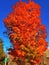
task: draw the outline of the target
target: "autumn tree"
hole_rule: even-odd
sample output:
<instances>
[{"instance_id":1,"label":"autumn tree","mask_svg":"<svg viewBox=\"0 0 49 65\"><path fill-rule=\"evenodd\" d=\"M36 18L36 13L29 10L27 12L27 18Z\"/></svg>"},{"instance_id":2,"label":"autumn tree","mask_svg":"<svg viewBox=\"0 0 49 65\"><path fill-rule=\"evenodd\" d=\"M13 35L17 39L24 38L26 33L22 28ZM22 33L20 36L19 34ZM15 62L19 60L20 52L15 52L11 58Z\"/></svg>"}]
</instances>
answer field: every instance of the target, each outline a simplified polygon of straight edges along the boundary
<instances>
[{"instance_id":1,"label":"autumn tree","mask_svg":"<svg viewBox=\"0 0 49 65\"><path fill-rule=\"evenodd\" d=\"M1 38L0 40L0 65L4 65L4 61L5 55L3 48L3 42Z\"/></svg>"},{"instance_id":2,"label":"autumn tree","mask_svg":"<svg viewBox=\"0 0 49 65\"><path fill-rule=\"evenodd\" d=\"M9 33L8 36L9 34L9 38L13 46L13 48L12 50L11 48L9 53L15 57L18 57L19 61L21 58L22 63L23 61L27 62L26 61L30 63L30 65L39 65L41 62L41 57L46 49L47 47L47 43L46 39L47 35L46 30L46 26L41 23L40 12L40 5L39 5L34 2L30 0L28 0L28 3L20 1L21 2L16 2L16 3L13 7L12 5L13 11L7 16L8 17L4 19L4 22L7 29ZM16 61L17 63L17 60Z\"/></svg>"}]
</instances>

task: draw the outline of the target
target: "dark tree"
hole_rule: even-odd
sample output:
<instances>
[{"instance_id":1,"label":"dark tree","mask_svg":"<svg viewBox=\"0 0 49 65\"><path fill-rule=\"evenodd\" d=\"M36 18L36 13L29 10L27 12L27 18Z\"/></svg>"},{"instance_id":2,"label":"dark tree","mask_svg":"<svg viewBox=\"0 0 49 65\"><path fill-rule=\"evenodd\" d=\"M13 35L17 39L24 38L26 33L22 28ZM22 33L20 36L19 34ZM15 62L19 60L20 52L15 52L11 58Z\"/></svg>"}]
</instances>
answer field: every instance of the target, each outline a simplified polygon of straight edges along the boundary
<instances>
[{"instance_id":1,"label":"dark tree","mask_svg":"<svg viewBox=\"0 0 49 65\"><path fill-rule=\"evenodd\" d=\"M0 41L0 64L3 65L4 65L4 61L5 55L3 48L3 42L1 38Z\"/></svg>"}]
</instances>

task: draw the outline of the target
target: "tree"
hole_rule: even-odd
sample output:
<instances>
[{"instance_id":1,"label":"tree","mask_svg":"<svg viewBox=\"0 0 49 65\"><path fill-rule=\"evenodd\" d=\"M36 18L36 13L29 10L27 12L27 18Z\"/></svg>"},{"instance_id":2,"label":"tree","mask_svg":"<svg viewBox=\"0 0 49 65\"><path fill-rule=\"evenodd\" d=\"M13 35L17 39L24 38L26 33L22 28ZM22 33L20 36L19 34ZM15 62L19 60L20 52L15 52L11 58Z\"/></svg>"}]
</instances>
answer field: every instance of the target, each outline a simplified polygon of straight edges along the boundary
<instances>
[{"instance_id":1,"label":"tree","mask_svg":"<svg viewBox=\"0 0 49 65\"><path fill-rule=\"evenodd\" d=\"M1 38L0 41L0 64L3 65L4 65L4 61L5 55L3 48L3 42Z\"/></svg>"},{"instance_id":2,"label":"tree","mask_svg":"<svg viewBox=\"0 0 49 65\"><path fill-rule=\"evenodd\" d=\"M46 49L47 47L47 43L46 39L47 35L46 30L46 26L41 23L40 12L40 5L39 5L34 2L30 0L28 0L28 3L27 3L21 1L16 3L15 6L11 7L13 8L13 11L9 14L7 18L4 19L4 22L7 29L9 33L8 36L9 34L9 38L12 43L13 47L14 48L9 50L11 51L9 53L15 57L18 57L18 60L23 62L27 62L31 64L32 65L39 65L41 62L41 57ZM16 61L17 63L17 60Z\"/></svg>"}]
</instances>

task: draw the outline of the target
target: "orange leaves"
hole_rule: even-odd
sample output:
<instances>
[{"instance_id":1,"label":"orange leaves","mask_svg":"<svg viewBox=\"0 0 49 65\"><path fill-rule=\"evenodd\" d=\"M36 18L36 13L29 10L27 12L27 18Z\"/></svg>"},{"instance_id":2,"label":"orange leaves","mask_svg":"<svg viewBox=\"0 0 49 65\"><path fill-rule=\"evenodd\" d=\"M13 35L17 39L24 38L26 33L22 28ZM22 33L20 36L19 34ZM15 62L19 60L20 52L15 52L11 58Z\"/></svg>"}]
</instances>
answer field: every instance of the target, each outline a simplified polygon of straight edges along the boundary
<instances>
[{"instance_id":1,"label":"orange leaves","mask_svg":"<svg viewBox=\"0 0 49 65\"><path fill-rule=\"evenodd\" d=\"M40 46L36 49L40 55L44 55L43 54L46 49L42 44L41 46Z\"/></svg>"},{"instance_id":2,"label":"orange leaves","mask_svg":"<svg viewBox=\"0 0 49 65\"><path fill-rule=\"evenodd\" d=\"M31 63L36 64L37 64L37 62L33 60L30 60Z\"/></svg>"},{"instance_id":3,"label":"orange leaves","mask_svg":"<svg viewBox=\"0 0 49 65\"><path fill-rule=\"evenodd\" d=\"M47 31L46 30L46 26L45 25L41 25L40 28L42 31L43 32Z\"/></svg>"},{"instance_id":4,"label":"orange leaves","mask_svg":"<svg viewBox=\"0 0 49 65\"><path fill-rule=\"evenodd\" d=\"M41 55L43 55L43 53L46 49L47 48L47 44L46 40L45 40L47 35L46 32L46 27L45 26L41 24L40 13L40 6L37 4L33 2L32 2L29 0L29 3L25 3L21 1L22 2L18 2L14 5L16 6L13 6L13 12L9 14L7 18L4 19L4 22L9 32L9 36L10 39L13 45L13 51L12 49L10 53L16 57L16 56L23 59L24 58L31 62L37 64L35 65L39 65L39 64L41 61ZM10 33L11 30L13 32ZM28 56L26 55L29 54ZM33 58L34 56L34 60ZM12 29L9 29L10 28Z\"/></svg>"},{"instance_id":5,"label":"orange leaves","mask_svg":"<svg viewBox=\"0 0 49 65\"><path fill-rule=\"evenodd\" d=\"M39 5L34 2L29 2L27 6L28 6L28 9L32 9L30 8L36 9L40 9L40 5Z\"/></svg>"},{"instance_id":6,"label":"orange leaves","mask_svg":"<svg viewBox=\"0 0 49 65\"><path fill-rule=\"evenodd\" d=\"M20 34L20 29L17 27L12 27L13 32L16 33Z\"/></svg>"},{"instance_id":7,"label":"orange leaves","mask_svg":"<svg viewBox=\"0 0 49 65\"><path fill-rule=\"evenodd\" d=\"M21 51L20 50L16 50L18 56L21 56Z\"/></svg>"},{"instance_id":8,"label":"orange leaves","mask_svg":"<svg viewBox=\"0 0 49 65\"><path fill-rule=\"evenodd\" d=\"M5 18L4 21L6 27L8 27L9 23L9 19Z\"/></svg>"},{"instance_id":9,"label":"orange leaves","mask_svg":"<svg viewBox=\"0 0 49 65\"><path fill-rule=\"evenodd\" d=\"M22 51L22 56L26 57L25 56L26 52Z\"/></svg>"},{"instance_id":10,"label":"orange leaves","mask_svg":"<svg viewBox=\"0 0 49 65\"><path fill-rule=\"evenodd\" d=\"M32 41L30 42L31 46L36 45L35 41Z\"/></svg>"},{"instance_id":11,"label":"orange leaves","mask_svg":"<svg viewBox=\"0 0 49 65\"><path fill-rule=\"evenodd\" d=\"M10 39L15 39L17 36L17 34L13 33L8 35L10 36Z\"/></svg>"},{"instance_id":12,"label":"orange leaves","mask_svg":"<svg viewBox=\"0 0 49 65\"><path fill-rule=\"evenodd\" d=\"M37 24L35 23L33 23L33 27L34 29L37 28Z\"/></svg>"},{"instance_id":13,"label":"orange leaves","mask_svg":"<svg viewBox=\"0 0 49 65\"><path fill-rule=\"evenodd\" d=\"M18 56L20 57L25 56L26 53L25 52L20 50L16 50Z\"/></svg>"}]
</instances>

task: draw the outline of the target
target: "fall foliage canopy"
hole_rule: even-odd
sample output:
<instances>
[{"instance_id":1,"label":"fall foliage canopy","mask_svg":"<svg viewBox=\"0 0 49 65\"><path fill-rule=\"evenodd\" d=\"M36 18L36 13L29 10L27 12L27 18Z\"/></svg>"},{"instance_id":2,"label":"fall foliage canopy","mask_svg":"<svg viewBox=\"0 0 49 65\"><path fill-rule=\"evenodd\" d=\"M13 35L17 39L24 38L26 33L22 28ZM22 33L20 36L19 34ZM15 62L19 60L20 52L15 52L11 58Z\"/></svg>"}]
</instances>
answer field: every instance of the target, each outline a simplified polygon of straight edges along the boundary
<instances>
[{"instance_id":1,"label":"fall foliage canopy","mask_svg":"<svg viewBox=\"0 0 49 65\"><path fill-rule=\"evenodd\" d=\"M12 51L8 52L15 57L17 56L18 57L24 59L29 59L27 60L31 63L37 64L38 65L41 61L41 55L43 55L43 53L46 49L47 47L47 43L46 39L47 35L46 30L46 26L41 23L40 12L40 5L39 5L34 2L30 0L28 0L28 3L22 2L23 1L17 2L16 3L13 7L12 5L13 11L7 16L8 17L4 19L5 27L6 25L8 32L9 30L9 35L8 33L10 41L12 42L13 48L13 49L10 50Z\"/></svg>"}]
</instances>

